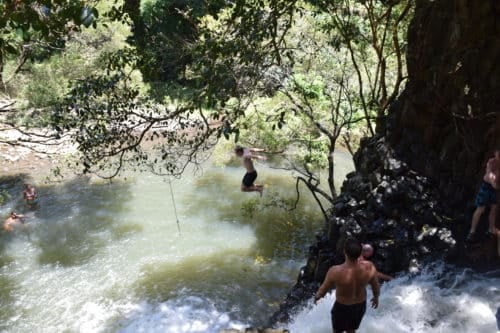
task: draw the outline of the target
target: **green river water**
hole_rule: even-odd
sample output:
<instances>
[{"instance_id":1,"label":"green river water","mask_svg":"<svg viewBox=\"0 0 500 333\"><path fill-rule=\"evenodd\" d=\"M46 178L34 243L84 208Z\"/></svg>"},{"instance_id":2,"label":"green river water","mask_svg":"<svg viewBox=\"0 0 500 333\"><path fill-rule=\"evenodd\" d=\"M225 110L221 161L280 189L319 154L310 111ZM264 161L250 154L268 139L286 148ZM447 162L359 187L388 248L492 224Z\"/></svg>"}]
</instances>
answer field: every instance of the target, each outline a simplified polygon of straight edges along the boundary
<instances>
[{"instance_id":1,"label":"green river water","mask_svg":"<svg viewBox=\"0 0 500 333\"><path fill-rule=\"evenodd\" d=\"M256 193L241 193L239 187L244 171L241 167L218 168L209 165L200 173L187 172L182 179L172 179L172 192L167 178L146 174L136 174L111 183L80 178L58 183L37 183L41 204L35 211L26 211L26 228L11 234L2 233L0 242L0 331L11 332L215 332L223 328L248 326L266 322L293 284L305 259L308 247L324 223L318 207L303 190L302 201L296 210L289 212L272 205L279 197L294 198L295 182L289 173L258 164L259 179L266 187L262 198ZM2 186L13 198L0 209L3 218L12 208L24 212L21 197L23 179L13 179ZM347 154L337 156L338 187L346 173L352 169L352 162Z\"/></svg>"}]
</instances>

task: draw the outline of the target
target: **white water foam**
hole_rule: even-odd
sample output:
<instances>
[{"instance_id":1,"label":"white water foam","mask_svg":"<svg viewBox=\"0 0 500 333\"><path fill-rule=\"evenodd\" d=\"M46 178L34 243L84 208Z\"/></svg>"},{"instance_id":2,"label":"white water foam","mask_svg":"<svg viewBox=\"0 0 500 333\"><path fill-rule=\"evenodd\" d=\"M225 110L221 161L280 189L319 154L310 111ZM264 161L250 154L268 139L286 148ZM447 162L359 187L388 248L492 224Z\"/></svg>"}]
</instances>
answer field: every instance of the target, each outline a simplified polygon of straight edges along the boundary
<instances>
[{"instance_id":1,"label":"white water foam","mask_svg":"<svg viewBox=\"0 0 500 333\"><path fill-rule=\"evenodd\" d=\"M210 300L193 296L171 300L157 304L153 304L145 302L131 306L119 324L120 325L119 332L124 333L147 332L182 333L217 333L224 329L232 328L237 329L243 329L249 325L231 319L231 314L220 312Z\"/></svg>"}]
</instances>

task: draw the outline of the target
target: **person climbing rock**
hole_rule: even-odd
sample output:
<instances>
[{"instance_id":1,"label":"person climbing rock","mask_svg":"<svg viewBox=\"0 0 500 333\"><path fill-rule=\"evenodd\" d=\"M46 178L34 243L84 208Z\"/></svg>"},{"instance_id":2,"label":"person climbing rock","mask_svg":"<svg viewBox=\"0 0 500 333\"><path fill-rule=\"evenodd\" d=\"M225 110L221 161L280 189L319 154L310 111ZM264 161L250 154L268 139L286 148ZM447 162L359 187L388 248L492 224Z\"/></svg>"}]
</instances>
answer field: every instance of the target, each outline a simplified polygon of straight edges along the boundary
<instances>
[{"instance_id":1,"label":"person climbing rock","mask_svg":"<svg viewBox=\"0 0 500 333\"><path fill-rule=\"evenodd\" d=\"M488 230L491 234L495 234L495 225L497 206L497 195L496 195L500 178L500 147L494 151L494 156L487 161L485 174L484 175L478 192L475 201L476 208L473 214L470 230L466 240L473 243L476 239L476 229L483 213L488 206L490 208L489 217L489 225Z\"/></svg>"},{"instance_id":2,"label":"person climbing rock","mask_svg":"<svg viewBox=\"0 0 500 333\"><path fill-rule=\"evenodd\" d=\"M257 172L253 164L252 159L266 160L265 156L254 154L257 152L263 152L266 150L259 148L245 148L237 145L234 150L236 155L242 158L243 166L245 167L246 171L242 181L241 187L241 191L246 192L250 192L255 191L259 192L262 197L263 185L254 184L257 177Z\"/></svg>"}]
</instances>

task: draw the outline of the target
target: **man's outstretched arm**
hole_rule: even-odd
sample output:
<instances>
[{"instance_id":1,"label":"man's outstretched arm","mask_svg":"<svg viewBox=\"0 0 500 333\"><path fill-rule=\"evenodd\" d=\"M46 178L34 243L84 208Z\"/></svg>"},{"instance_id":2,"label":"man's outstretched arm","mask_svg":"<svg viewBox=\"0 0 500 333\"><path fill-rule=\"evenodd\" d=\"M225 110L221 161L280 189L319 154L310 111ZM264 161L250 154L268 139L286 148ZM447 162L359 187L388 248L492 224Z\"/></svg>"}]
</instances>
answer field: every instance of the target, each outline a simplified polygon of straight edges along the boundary
<instances>
[{"instance_id":1,"label":"man's outstretched arm","mask_svg":"<svg viewBox=\"0 0 500 333\"><path fill-rule=\"evenodd\" d=\"M327 273L325 278L322 284L319 288L315 295L314 299L315 301L316 302L323 297L332 289L334 288L335 282L335 277L334 272L331 268Z\"/></svg>"},{"instance_id":2,"label":"man's outstretched arm","mask_svg":"<svg viewBox=\"0 0 500 333\"><path fill-rule=\"evenodd\" d=\"M250 148L252 147L248 148L251 152L265 152L265 149L263 148Z\"/></svg>"},{"instance_id":3,"label":"man's outstretched arm","mask_svg":"<svg viewBox=\"0 0 500 333\"><path fill-rule=\"evenodd\" d=\"M372 277L372 278L369 283L370 283L372 289L373 297L371 300L371 303L373 308L377 308L378 307L380 291L380 286L378 278L378 273L374 267L375 272Z\"/></svg>"},{"instance_id":4,"label":"man's outstretched arm","mask_svg":"<svg viewBox=\"0 0 500 333\"><path fill-rule=\"evenodd\" d=\"M380 280L385 281L389 281L393 279L393 277L377 271L377 275L379 282Z\"/></svg>"}]
</instances>

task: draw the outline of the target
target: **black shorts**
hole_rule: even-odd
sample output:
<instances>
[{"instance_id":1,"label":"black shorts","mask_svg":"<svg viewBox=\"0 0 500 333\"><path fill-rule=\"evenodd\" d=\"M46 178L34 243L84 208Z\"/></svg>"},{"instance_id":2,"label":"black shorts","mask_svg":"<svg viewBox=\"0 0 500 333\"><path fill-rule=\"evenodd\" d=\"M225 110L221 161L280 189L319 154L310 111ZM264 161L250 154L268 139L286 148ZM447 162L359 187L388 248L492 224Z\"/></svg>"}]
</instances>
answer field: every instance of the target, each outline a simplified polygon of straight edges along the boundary
<instances>
[{"instance_id":1,"label":"black shorts","mask_svg":"<svg viewBox=\"0 0 500 333\"><path fill-rule=\"evenodd\" d=\"M484 207L494 205L497 203L496 192L492 185L488 183L483 181L481 184L475 200L475 206L478 207Z\"/></svg>"},{"instance_id":2,"label":"black shorts","mask_svg":"<svg viewBox=\"0 0 500 333\"><path fill-rule=\"evenodd\" d=\"M257 173L256 171L252 171L254 172L246 173L243 178L242 183L245 187L251 187L254 183L257 177Z\"/></svg>"},{"instance_id":3,"label":"black shorts","mask_svg":"<svg viewBox=\"0 0 500 333\"><path fill-rule=\"evenodd\" d=\"M359 328L362 319L365 313L366 309L366 300L365 302L350 305L346 305L336 302L335 302L333 307L331 311L331 317L333 329L336 331L355 330Z\"/></svg>"}]
</instances>

